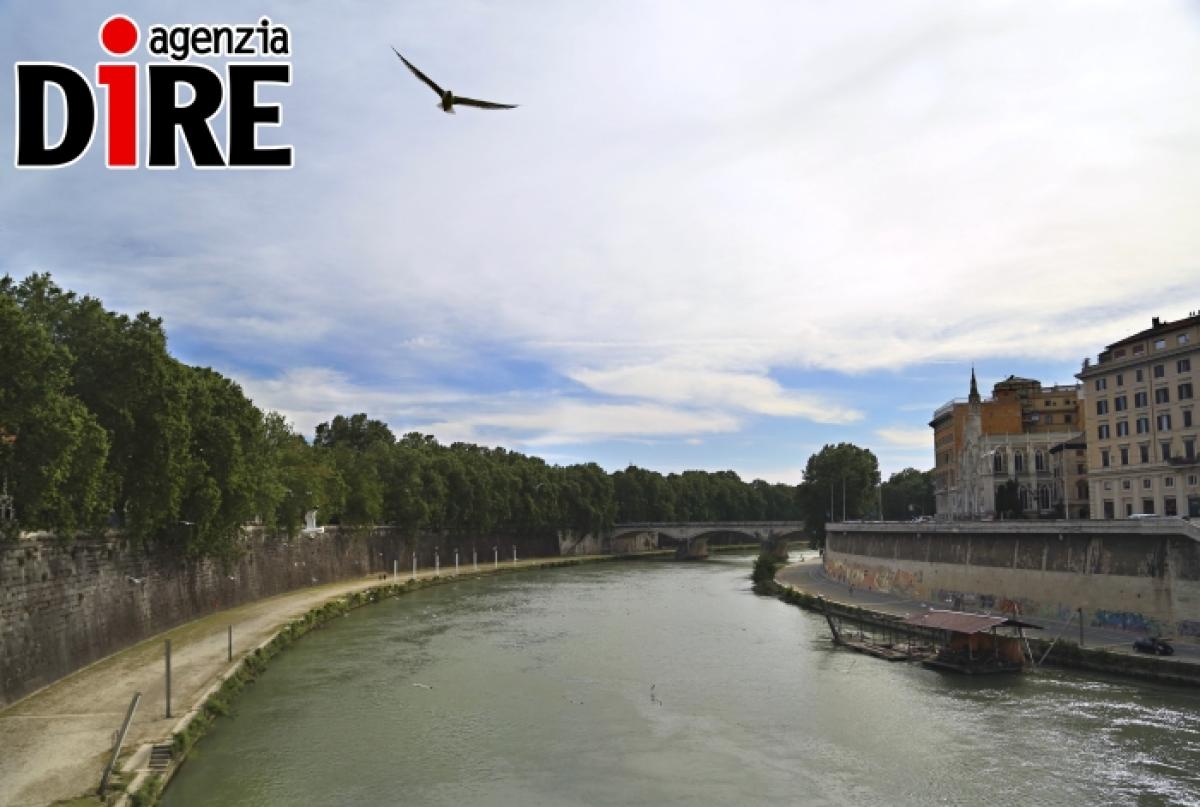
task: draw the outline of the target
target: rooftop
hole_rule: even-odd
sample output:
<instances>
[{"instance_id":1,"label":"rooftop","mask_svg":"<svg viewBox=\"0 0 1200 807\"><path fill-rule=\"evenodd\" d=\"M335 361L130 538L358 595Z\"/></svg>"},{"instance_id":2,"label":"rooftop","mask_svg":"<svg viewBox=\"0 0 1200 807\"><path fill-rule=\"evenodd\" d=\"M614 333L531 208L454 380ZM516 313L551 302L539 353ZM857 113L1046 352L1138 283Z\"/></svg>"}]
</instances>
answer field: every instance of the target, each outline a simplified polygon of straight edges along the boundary
<instances>
[{"instance_id":1,"label":"rooftop","mask_svg":"<svg viewBox=\"0 0 1200 807\"><path fill-rule=\"evenodd\" d=\"M1200 324L1200 315L1196 312L1191 312L1188 317L1174 321L1164 321L1157 317L1152 318L1152 327L1108 345L1105 352L1114 348L1145 340L1153 336Z\"/></svg>"},{"instance_id":2,"label":"rooftop","mask_svg":"<svg viewBox=\"0 0 1200 807\"><path fill-rule=\"evenodd\" d=\"M902 620L902 624L950 631L958 633L971 634L984 632L997 627L1012 627L1041 629L1041 626L1011 618L945 610L931 610L927 612L910 616Z\"/></svg>"}]
</instances>

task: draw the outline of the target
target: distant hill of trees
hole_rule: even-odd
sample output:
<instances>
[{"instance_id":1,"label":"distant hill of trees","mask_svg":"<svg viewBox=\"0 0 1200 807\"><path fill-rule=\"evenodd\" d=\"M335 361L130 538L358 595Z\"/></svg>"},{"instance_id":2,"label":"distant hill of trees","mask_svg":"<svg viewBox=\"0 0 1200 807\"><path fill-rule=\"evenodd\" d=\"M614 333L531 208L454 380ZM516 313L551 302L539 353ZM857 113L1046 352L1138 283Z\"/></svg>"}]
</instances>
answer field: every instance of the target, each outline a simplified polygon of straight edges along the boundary
<instances>
[{"instance_id":1,"label":"distant hill of trees","mask_svg":"<svg viewBox=\"0 0 1200 807\"><path fill-rule=\"evenodd\" d=\"M844 484L847 518L865 517L877 512L878 463L872 452L847 443L827 446L809 459L802 485L742 481L733 471L662 474L634 466L609 474L594 463L559 466L517 452L460 442L447 446L416 432L397 438L385 423L362 414L340 415L319 426L311 442L295 432L280 414L257 409L235 382L210 369L186 365L170 355L161 321L144 312L133 318L106 310L98 299L62 290L46 274L0 279L0 470L16 500L18 521L7 530L51 529L66 534L116 525L136 539L174 544L182 554L222 556L235 551L238 526L253 521L293 531L302 525L304 512L317 507L325 522L351 525L390 524L407 529L478 535L561 529L596 531L615 522L685 520L806 520L818 540L830 513L840 518ZM917 498L924 514L933 512L929 474L908 469L883 485L885 513L906 516Z\"/></svg>"}]
</instances>

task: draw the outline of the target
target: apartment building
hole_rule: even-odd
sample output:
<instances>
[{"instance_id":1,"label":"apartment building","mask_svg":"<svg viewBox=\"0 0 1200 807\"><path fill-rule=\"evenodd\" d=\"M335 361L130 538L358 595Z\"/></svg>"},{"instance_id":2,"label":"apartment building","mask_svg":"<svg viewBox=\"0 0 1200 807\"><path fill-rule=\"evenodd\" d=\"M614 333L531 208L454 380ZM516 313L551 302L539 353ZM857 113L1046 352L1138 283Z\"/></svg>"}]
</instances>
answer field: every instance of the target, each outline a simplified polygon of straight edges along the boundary
<instances>
[{"instance_id":1,"label":"apartment building","mask_svg":"<svg viewBox=\"0 0 1200 807\"><path fill-rule=\"evenodd\" d=\"M1195 313L1173 323L1154 318L1151 327L1107 346L1094 363L1086 359L1077 378L1081 381L1080 397L1089 422L1086 434L1091 518L1098 519L1126 518L1139 515L1200 516L1200 462L1197 445L1200 435L1195 404L1195 369L1200 370L1200 316Z\"/></svg>"},{"instance_id":2,"label":"apartment building","mask_svg":"<svg viewBox=\"0 0 1200 807\"><path fill-rule=\"evenodd\" d=\"M1011 376L994 385L990 399L981 398L973 369L968 398L953 400L938 408L929 424L934 430L935 457L934 482L938 518L952 519L988 518L996 515L997 493L1012 481L1017 487L1019 510L1029 517L1049 517L1078 514L1079 500L1088 491L1078 486L1078 455L1086 420L1077 395L1077 384L1043 387L1038 380ZM1057 446L1059 455L1068 450L1066 457L1053 455Z\"/></svg>"}]
</instances>

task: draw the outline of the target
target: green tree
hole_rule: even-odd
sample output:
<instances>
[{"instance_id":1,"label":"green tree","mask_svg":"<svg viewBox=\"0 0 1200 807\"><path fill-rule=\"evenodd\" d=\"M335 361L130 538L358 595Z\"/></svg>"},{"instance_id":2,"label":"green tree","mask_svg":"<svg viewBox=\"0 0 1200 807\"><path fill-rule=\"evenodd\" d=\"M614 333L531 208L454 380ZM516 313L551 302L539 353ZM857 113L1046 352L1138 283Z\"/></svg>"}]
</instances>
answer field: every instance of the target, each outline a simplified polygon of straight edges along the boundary
<instances>
[{"instance_id":1,"label":"green tree","mask_svg":"<svg viewBox=\"0 0 1200 807\"><path fill-rule=\"evenodd\" d=\"M883 517L888 520L908 520L918 516L934 515L935 511L934 489L931 472L925 472L912 468L907 468L891 475L882 487Z\"/></svg>"},{"instance_id":2,"label":"green tree","mask_svg":"<svg viewBox=\"0 0 1200 807\"><path fill-rule=\"evenodd\" d=\"M818 453L811 455L806 465L803 482L806 526L813 539L823 544L825 536L824 524L828 521L835 521L860 519L874 511L876 488L880 480L877 460L872 451L844 442L835 445L827 444Z\"/></svg>"},{"instance_id":3,"label":"green tree","mask_svg":"<svg viewBox=\"0 0 1200 807\"><path fill-rule=\"evenodd\" d=\"M32 528L44 527L64 531L101 526L107 509L112 480L103 470L109 446L106 434L83 404L68 393L70 354L65 348L55 345L48 330L23 311L11 294L0 294L0 409L0 476L6 478L17 502L19 524Z\"/></svg>"}]
</instances>

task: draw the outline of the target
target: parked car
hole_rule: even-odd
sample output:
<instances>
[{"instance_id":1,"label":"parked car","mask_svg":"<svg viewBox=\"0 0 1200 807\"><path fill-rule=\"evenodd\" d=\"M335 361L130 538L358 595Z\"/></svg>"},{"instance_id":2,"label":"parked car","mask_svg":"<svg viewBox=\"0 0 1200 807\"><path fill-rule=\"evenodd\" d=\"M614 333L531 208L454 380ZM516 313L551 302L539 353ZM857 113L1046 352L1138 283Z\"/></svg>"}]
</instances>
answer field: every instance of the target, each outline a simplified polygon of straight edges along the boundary
<instances>
[{"instance_id":1,"label":"parked car","mask_svg":"<svg viewBox=\"0 0 1200 807\"><path fill-rule=\"evenodd\" d=\"M1164 639L1157 637L1142 637L1137 639L1133 643L1133 647L1136 651L1149 654L1165 656L1173 655L1174 649L1172 645Z\"/></svg>"}]
</instances>

